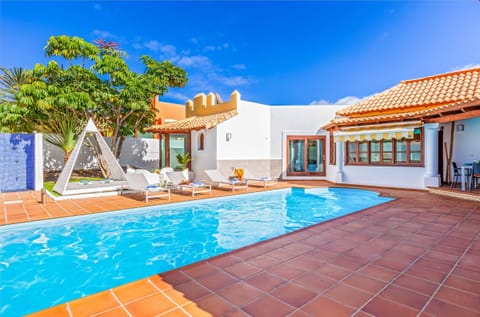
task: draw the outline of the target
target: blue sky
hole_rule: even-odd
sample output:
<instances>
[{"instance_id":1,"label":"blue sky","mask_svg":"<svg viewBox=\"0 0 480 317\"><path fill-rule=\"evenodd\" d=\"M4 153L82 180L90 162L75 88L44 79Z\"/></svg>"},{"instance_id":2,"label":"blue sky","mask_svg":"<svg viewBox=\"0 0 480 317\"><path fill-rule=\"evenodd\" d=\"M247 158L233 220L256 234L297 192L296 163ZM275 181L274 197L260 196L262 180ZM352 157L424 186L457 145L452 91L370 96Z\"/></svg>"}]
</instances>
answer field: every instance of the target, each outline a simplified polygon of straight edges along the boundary
<instances>
[{"instance_id":1,"label":"blue sky","mask_svg":"<svg viewBox=\"0 0 480 317\"><path fill-rule=\"evenodd\" d=\"M180 103L200 92L218 92L225 100L235 88L242 93L242 99L268 104L299 104L343 102L365 97L395 85L400 81L454 70L480 64L480 2L473 0L439 1L311 1L289 2L228 1L216 2L110 1L52 2L1 0L0 5L0 66L32 68L35 63L48 61L43 54L43 48L50 35L63 35L78 36L90 41L100 38L117 42L128 54L128 63L135 71L143 71L138 57L147 54L159 60L167 59L187 70L189 82L185 88L171 90L162 100Z\"/></svg>"}]
</instances>

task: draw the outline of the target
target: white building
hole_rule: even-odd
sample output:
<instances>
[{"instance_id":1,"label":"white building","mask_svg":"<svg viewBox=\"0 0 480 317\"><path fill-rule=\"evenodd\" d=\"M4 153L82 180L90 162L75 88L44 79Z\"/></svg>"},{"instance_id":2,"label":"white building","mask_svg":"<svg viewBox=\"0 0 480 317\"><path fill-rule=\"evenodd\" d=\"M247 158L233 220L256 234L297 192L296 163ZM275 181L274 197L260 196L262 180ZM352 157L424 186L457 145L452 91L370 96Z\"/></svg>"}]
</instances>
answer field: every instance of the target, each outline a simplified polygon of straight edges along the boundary
<instances>
[{"instance_id":1,"label":"white building","mask_svg":"<svg viewBox=\"0 0 480 317\"><path fill-rule=\"evenodd\" d=\"M480 159L480 68L476 68L405 81L385 91L352 106L315 105L272 106L242 100L240 94L235 91L227 102L218 102L214 94L198 94L193 101L186 102L186 119L150 127L148 131L161 134L161 166L174 166L176 160L169 152L174 143L183 142L183 152L191 153L191 168L197 180L205 180L203 170L217 169L226 175L231 175L233 167L246 167L253 174L292 179L322 179L338 183L422 189L428 187L438 187L445 178L447 166L447 156L460 165Z\"/></svg>"}]
</instances>

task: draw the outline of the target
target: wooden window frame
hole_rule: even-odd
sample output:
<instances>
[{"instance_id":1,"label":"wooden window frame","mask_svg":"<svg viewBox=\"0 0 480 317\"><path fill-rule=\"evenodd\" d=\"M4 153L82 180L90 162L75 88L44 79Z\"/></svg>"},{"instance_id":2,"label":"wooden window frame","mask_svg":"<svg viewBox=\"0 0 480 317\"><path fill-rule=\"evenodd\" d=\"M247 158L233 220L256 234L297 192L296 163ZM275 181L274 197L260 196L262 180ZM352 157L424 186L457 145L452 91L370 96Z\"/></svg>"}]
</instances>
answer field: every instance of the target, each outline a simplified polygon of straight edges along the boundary
<instances>
[{"instance_id":1,"label":"wooden window frame","mask_svg":"<svg viewBox=\"0 0 480 317\"><path fill-rule=\"evenodd\" d=\"M287 153L286 159L287 163L286 174L288 176L326 176L326 168L327 170L326 161L326 136L306 135L288 135L286 139L286 149ZM288 166L290 155L289 140L302 140L306 142L307 145L308 140L322 140L322 149L323 157L321 158L323 166L323 172L308 172L308 163L305 167L305 172L290 172ZM304 146L304 158L308 158L308 146Z\"/></svg>"},{"instance_id":2,"label":"wooden window frame","mask_svg":"<svg viewBox=\"0 0 480 317\"><path fill-rule=\"evenodd\" d=\"M334 136L332 135L329 136L330 150L329 154L330 152L329 163L331 165L336 165L336 143L334 140Z\"/></svg>"},{"instance_id":3,"label":"wooden window frame","mask_svg":"<svg viewBox=\"0 0 480 317\"><path fill-rule=\"evenodd\" d=\"M371 162L371 141L356 141L352 142L346 141L345 144L345 153L346 153L344 161L345 165L360 166L403 166L420 167L424 167L424 136L423 129L421 129L419 139L402 139L398 140L394 139L386 140L382 140L378 141L380 145L380 162ZM396 158L397 151L396 146L399 141L406 141L406 162L397 162L397 156ZM383 162L383 141L392 141L392 162ZM411 143L416 141L420 142L420 162L412 162L410 156L411 152L419 152L417 151L411 151ZM368 142L367 149L367 162L359 162L359 144ZM355 143L356 150L355 153L355 162L349 162L349 144L353 144L351 143Z\"/></svg>"}]
</instances>

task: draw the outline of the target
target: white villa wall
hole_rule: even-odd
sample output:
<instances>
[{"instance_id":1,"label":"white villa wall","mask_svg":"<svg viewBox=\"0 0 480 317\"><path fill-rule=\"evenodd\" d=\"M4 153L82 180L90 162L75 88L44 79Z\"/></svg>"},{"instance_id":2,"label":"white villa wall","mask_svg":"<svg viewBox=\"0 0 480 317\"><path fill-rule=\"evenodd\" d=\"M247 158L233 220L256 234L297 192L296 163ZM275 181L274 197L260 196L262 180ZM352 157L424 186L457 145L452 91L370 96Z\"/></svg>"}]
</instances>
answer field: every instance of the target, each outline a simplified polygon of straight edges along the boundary
<instances>
[{"instance_id":1,"label":"white villa wall","mask_svg":"<svg viewBox=\"0 0 480 317\"><path fill-rule=\"evenodd\" d=\"M270 107L265 105L241 100L240 101L237 108L238 114L232 118L224 122L217 126L217 160L247 160L270 159L270 128L271 124L270 119ZM231 139L227 142L226 137L227 132L231 134Z\"/></svg>"},{"instance_id":2,"label":"white villa wall","mask_svg":"<svg viewBox=\"0 0 480 317\"><path fill-rule=\"evenodd\" d=\"M345 165L343 168L343 183L350 184L391 187L406 188L424 189L425 168L421 167L399 167L377 166L361 166Z\"/></svg>"},{"instance_id":3,"label":"white villa wall","mask_svg":"<svg viewBox=\"0 0 480 317\"><path fill-rule=\"evenodd\" d=\"M460 166L465 163L470 163L474 160L480 160L480 117L478 117L465 120L457 121L456 126L463 124L464 126L464 131L455 131L454 138L455 138L453 152L453 160L457 162ZM446 130L450 133L450 129L443 129Z\"/></svg>"},{"instance_id":4,"label":"white villa wall","mask_svg":"<svg viewBox=\"0 0 480 317\"><path fill-rule=\"evenodd\" d=\"M120 156L120 163L123 167L129 164L139 168L144 168L150 170L152 170L159 167L159 139L143 139L127 138L124 142ZM44 161L43 166L46 171L58 171L62 169L64 164L63 163L64 152L58 148L45 141L43 143L43 155ZM89 169L97 167L97 160L88 148L86 146L82 149L74 169ZM108 145L112 141L107 136L105 139Z\"/></svg>"},{"instance_id":5,"label":"white villa wall","mask_svg":"<svg viewBox=\"0 0 480 317\"><path fill-rule=\"evenodd\" d=\"M287 164L286 159L286 141L288 135L322 135L326 137L326 177L315 177L320 179L328 179L333 181L335 177L336 167L329 164L329 156L330 150L328 132L321 129L321 126L326 124L335 117L335 112L347 107L344 105L290 105L286 106L274 106L270 107L271 111L271 160L281 160L282 178L288 179L303 178L306 177L286 177ZM308 179L316 179L313 176Z\"/></svg>"},{"instance_id":6,"label":"white villa wall","mask_svg":"<svg viewBox=\"0 0 480 317\"><path fill-rule=\"evenodd\" d=\"M480 117L470 119L455 121L454 144L452 155L452 161L455 161L459 167L465 163L470 163L474 160L480 160L480 142L479 138L480 134ZM450 141L451 123L445 123L440 125L443 127L443 141L447 143L449 149L450 145ZM443 153L444 178L446 174L447 163L445 153L445 149L442 145ZM463 131L457 131L457 125L463 125L464 129ZM453 168L451 172L453 176ZM445 177L444 181L446 181Z\"/></svg>"},{"instance_id":7,"label":"white villa wall","mask_svg":"<svg viewBox=\"0 0 480 317\"><path fill-rule=\"evenodd\" d=\"M207 180L207 178L203 171L217 168L217 150L217 128L211 128L213 129L206 130L192 131L191 134L191 168L194 173L194 179L197 181L203 181ZM198 150L198 146L199 136L200 133L204 133L204 150Z\"/></svg>"}]
</instances>

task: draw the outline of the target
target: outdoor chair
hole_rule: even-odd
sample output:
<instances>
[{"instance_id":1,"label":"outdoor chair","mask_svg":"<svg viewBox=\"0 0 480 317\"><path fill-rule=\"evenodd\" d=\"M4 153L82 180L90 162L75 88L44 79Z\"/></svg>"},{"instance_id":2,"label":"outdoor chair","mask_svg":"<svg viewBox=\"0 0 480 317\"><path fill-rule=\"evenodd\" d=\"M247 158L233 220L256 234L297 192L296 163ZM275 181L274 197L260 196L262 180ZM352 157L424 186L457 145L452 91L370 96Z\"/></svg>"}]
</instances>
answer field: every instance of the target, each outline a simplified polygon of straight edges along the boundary
<instances>
[{"instance_id":1,"label":"outdoor chair","mask_svg":"<svg viewBox=\"0 0 480 317\"><path fill-rule=\"evenodd\" d=\"M249 185L253 183L254 184L259 184L263 186L265 188L268 186L276 186L278 183L278 179L267 176L255 176L250 173L248 169L244 168L243 169L243 178L247 183ZM233 170L238 169L237 167Z\"/></svg>"},{"instance_id":2,"label":"outdoor chair","mask_svg":"<svg viewBox=\"0 0 480 317\"><path fill-rule=\"evenodd\" d=\"M141 173L126 173L127 183L127 189L136 192L140 192L145 194L146 203L148 203L149 199L152 198L167 197L170 201L170 189L162 187L157 183L150 183L145 174Z\"/></svg>"},{"instance_id":3,"label":"outdoor chair","mask_svg":"<svg viewBox=\"0 0 480 317\"><path fill-rule=\"evenodd\" d=\"M480 179L480 162L474 162L472 165L472 170L471 181L470 190L475 189L477 188L478 184L478 179Z\"/></svg>"},{"instance_id":4,"label":"outdoor chair","mask_svg":"<svg viewBox=\"0 0 480 317\"><path fill-rule=\"evenodd\" d=\"M455 188L456 187L459 180L460 178L461 180L461 169L457 166L456 162L453 161L452 164L454 174L453 175L453 180L451 184L451 188ZM470 169L466 169L465 171L465 175L467 184L469 183L469 181L471 174Z\"/></svg>"},{"instance_id":5,"label":"outdoor chair","mask_svg":"<svg viewBox=\"0 0 480 317\"><path fill-rule=\"evenodd\" d=\"M177 189L183 191L187 191L191 192L192 197L199 193L208 193L211 195L212 192L211 185L198 182L190 182L184 172L166 172L166 176L172 185L173 189Z\"/></svg>"},{"instance_id":6,"label":"outdoor chair","mask_svg":"<svg viewBox=\"0 0 480 317\"><path fill-rule=\"evenodd\" d=\"M244 180L240 180L237 178L229 178L220 173L218 170L205 170L205 172L210 181L216 185L214 186L220 187L218 188L227 186L228 187L233 191L237 189L243 189L248 190L248 185L246 181Z\"/></svg>"}]
</instances>

